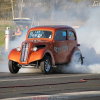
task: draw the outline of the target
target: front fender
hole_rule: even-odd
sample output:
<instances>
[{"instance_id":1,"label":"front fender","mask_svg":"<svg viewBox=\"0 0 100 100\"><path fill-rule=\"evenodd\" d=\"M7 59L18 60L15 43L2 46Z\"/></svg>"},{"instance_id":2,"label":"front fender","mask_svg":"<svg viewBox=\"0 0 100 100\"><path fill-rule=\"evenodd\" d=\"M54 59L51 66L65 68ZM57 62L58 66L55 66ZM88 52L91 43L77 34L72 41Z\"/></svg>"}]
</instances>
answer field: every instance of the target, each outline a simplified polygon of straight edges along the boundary
<instances>
[{"instance_id":1,"label":"front fender","mask_svg":"<svg viewBox=\"0 0 100 100\"><path fill-rule=\"evenodd\" d=\"M29 63L35 61L43 59L43 58L46 53L49 53L51 56L52 61L52 65L55 65L55 61L53 55L51 51L47 49L39 49L38 51L34 52L32 52L30 56Z\"/></svg>"},{"instance_id":2,"label":"front fender","mask_svg":"<svg viewBox=\"0 0 100 100\"><path fill-rule=\"evenodd\" d=\"M14 62L19 62L20 58L21 52L19 52L15 49L11 50L11 51L8 56L8 59L11 60L16 61Z\"/></svg>"}]
</instances>

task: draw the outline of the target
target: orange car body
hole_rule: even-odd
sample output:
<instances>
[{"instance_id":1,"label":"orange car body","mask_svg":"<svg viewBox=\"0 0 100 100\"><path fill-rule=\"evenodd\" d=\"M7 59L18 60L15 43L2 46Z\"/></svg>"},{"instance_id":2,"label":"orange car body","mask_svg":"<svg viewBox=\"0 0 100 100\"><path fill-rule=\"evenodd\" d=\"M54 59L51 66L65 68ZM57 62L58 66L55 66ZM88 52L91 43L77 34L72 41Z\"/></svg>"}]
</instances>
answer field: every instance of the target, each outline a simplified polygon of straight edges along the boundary
<instances>
[{"instance_id":1,"label":"orange car body","mask_svg":"<svg viewBox=\"0 0 100 100\"><path fill-rule=\"evenodd\" d=\"M33 62L38 61L43 59L44 55L48 55L50 56L52 61L52 65L60 64L65 63L67 63L71 61L71 58L74 52L74 51L79 50L78 46L80 45L77 42L77 38L75 30L71 27L67 26L39 26L37 27L36 27L29 29L27 34L26 39L24 42L22 42L21 50L19 51L16 50L18 49L13 49L9 54L8 59L17 62L21 65L27 65ZM33 31L39 31L37 32L42 31L40 32L44 31L48 31L52 33L52 36L49 38L29 38L30 32L32 32ZM57 37L57 34L60 38L59 32L62 32L65 39L60 40L56 40L55 37ZM26 45L28 44L27 50L27 54L23 54L23 47L24 49L23 45L25 44ZM36 47L38 48L37 51L33 51L33 48ZM23 56L25 57L22 57ZM21 60L22 59L24 60Z\"/></svg>"}]
</instances>

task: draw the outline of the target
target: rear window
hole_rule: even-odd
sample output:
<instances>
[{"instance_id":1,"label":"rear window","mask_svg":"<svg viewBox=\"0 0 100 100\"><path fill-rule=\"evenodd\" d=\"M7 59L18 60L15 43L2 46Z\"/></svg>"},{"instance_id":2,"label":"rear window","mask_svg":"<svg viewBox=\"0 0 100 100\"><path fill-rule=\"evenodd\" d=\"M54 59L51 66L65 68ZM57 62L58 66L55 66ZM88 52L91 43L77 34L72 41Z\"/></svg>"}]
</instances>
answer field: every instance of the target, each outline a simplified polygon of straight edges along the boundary
<instances>
[{"instance_id":1,"label":"rear window","mask_svg":"<svg viewBox=\"0 0 100 100\"><path fill-rule=\"evenodd\" d=\"M76 40L76 39L75 35L73 31L69 31L69 40Z\"/></svg>"},{"instance_id":2,"label":"rear window","mask_svg":"<svg viewBox=\"0 0 100 100\"><path fill-rule=\"evenodd\" d=\"M38 31L31 31L29 34L28 38L46 38L51 39L52 37L52 32L50 31L42 31L38 30L40 31L36 30Z\"/></svg>"}]
</instances>

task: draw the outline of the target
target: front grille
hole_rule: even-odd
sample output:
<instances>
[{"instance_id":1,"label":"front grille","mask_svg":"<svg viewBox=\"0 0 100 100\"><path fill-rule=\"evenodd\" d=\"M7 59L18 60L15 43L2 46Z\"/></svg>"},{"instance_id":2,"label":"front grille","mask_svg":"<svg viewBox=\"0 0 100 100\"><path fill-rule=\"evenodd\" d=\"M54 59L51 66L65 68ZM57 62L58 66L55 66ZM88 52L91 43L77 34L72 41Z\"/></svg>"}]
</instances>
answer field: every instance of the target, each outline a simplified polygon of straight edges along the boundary
<instances>
[{"instance_id":1,"label":"front grille","mask_svg":"<svg viewBox=\"0 0 100 100\"><path fill-rule=\"evenodd\" d=\"M28 53L29 43L23 43L21 55L21 62L26 62Z\"/></svg>"}]
</instances>

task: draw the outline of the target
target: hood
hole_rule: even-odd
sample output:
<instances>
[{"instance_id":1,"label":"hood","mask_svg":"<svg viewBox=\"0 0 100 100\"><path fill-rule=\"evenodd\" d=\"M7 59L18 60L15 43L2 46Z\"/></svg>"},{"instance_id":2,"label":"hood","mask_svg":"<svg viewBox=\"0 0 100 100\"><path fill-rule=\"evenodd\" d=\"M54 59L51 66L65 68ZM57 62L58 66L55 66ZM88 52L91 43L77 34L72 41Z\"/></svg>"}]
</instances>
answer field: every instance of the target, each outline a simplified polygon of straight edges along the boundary
<instances>
[{"instance_id":1,"label":"hood","mask_svg":"<svg viewBox=\"0 0 100 100\"><path fill-rule=\"evenodd\" d=\"M42 44L46 44L51 42L50 41L44 40L40 40L36 39L38 40L31 40L25 41L22 43L27 43L38 44L36 45L40 44L38 45Z\"/></svg>"},{"instance_id":2,"label":"hood","mask_svg":"<svg viewBox=\"0 0 100 100\"><path fill-rule=\"evenodd\" d=\"M27 40L29 41L25 41L22 43L22 47L24 43L25 44L28 43L30 48L30 49L34 47L34 46L42 48L40 47L50 47L51 41L43 40Z\"/></svg>"}]
</instances>

